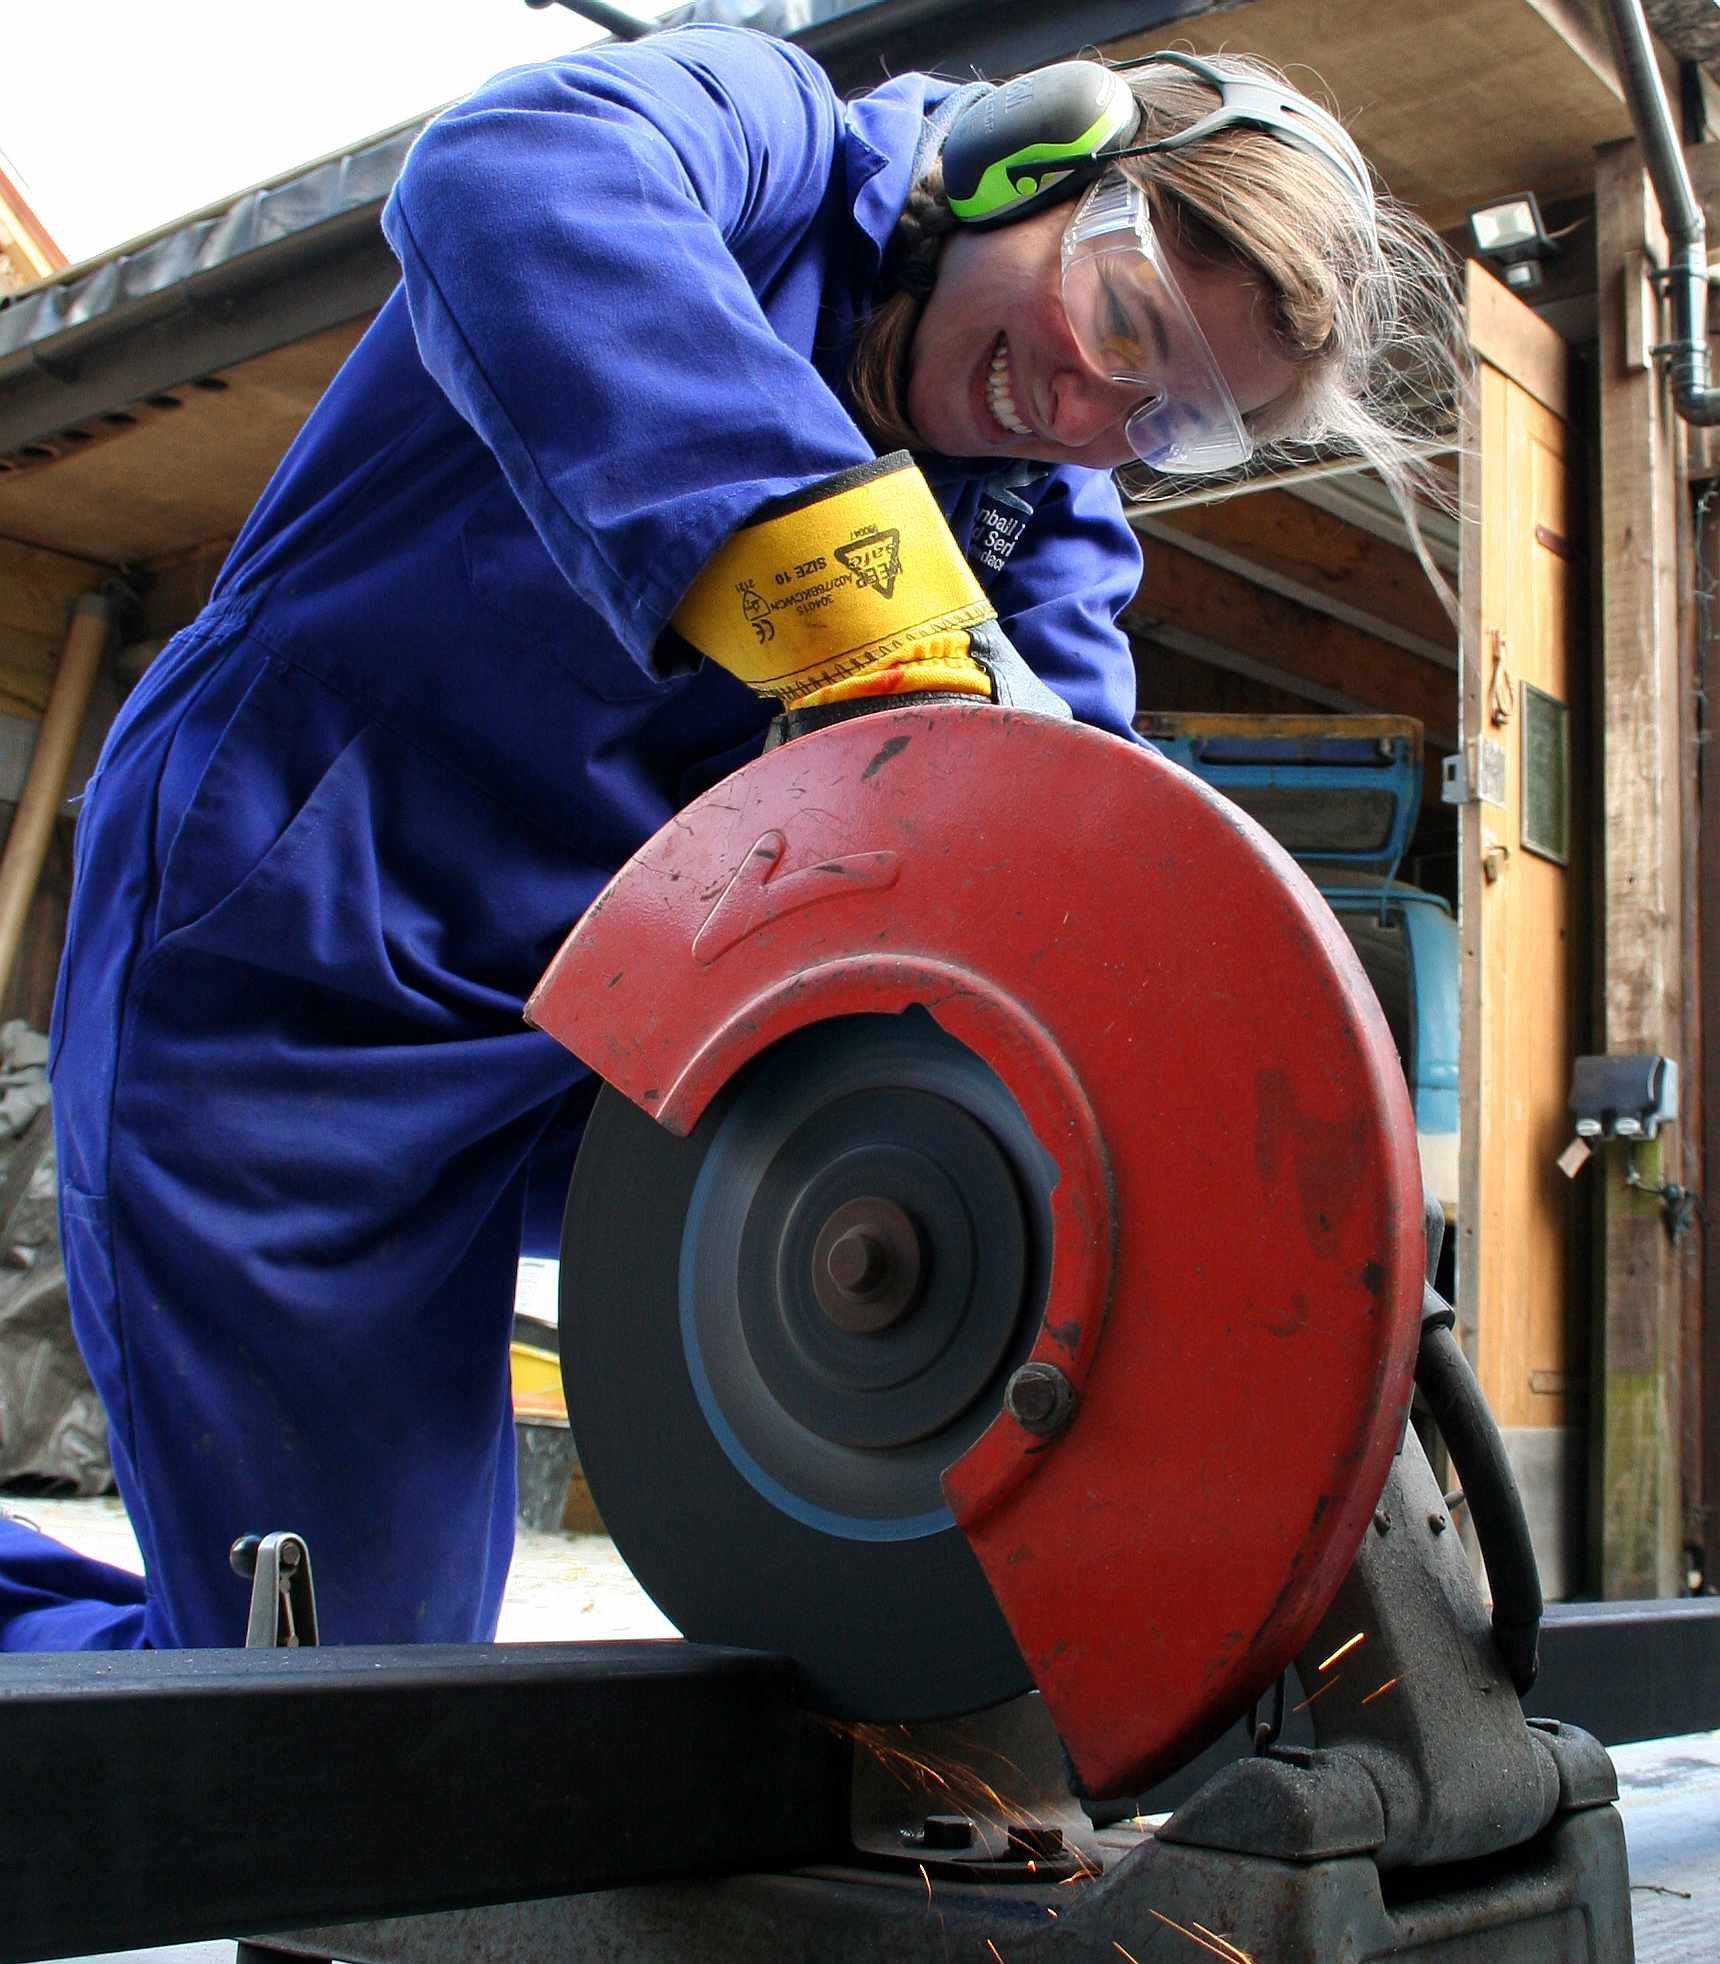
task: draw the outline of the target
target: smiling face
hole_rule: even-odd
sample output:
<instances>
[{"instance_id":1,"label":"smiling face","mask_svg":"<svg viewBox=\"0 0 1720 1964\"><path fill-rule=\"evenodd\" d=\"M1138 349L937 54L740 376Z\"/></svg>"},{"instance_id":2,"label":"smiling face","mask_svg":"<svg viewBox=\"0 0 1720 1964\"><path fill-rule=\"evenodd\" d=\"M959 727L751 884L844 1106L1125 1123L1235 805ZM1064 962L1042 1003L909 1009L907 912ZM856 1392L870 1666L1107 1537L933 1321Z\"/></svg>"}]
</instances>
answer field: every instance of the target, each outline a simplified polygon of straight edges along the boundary
<instances>
[{"instance_id":1,"label":"smiling face","mask_svg":"<svg viewBox=\"0 0 1720 1964\"><path fill-rule=\"evenodd\" d=\"M908 407L913 423L931 449L957 457L994 455L1112 469L1132 458L1123 424L1143 396L1140 388L1112 383L1084 358L1069 327L1061 296L1061 243L1070 208L1062 205L1002 227L958 231L944 246L935 285L917 326L909 356ZM1238 407L1245 415L1273 401L1291 386L1298 371L1279 349L1263 282L1239 267L1197 263L1161 237L1158 243L1203 331ZM1177 378L1167 374L1164 387L1174 394Z\"/></svg>"}]
</instances>

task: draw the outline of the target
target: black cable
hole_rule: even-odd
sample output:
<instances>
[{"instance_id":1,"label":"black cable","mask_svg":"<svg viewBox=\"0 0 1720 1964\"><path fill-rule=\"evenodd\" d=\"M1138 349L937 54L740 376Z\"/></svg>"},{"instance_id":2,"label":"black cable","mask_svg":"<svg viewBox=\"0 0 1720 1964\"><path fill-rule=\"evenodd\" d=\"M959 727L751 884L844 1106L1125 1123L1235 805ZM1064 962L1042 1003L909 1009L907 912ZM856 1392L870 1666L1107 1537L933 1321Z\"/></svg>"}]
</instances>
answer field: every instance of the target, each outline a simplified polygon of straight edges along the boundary
<instances>
[{"instance_id":1,"label":"black cable","mask_svg":"<svg viewBox=\"0 0 1720 1964\"><path fill-rule=\"evenodd\" d=\"M1457 1473L1481 1549L1493 1598L1492 1625L1494 1640L1518 1693L1529 1691L1538 1673L1538 1644L1543 1598L1536 1560L1520 1493L1500 1434L1477 1381L1451 1329L1449 1307L1429 1287L1415 1380L1430 1410Z\"/></svg>"}]
</instances>

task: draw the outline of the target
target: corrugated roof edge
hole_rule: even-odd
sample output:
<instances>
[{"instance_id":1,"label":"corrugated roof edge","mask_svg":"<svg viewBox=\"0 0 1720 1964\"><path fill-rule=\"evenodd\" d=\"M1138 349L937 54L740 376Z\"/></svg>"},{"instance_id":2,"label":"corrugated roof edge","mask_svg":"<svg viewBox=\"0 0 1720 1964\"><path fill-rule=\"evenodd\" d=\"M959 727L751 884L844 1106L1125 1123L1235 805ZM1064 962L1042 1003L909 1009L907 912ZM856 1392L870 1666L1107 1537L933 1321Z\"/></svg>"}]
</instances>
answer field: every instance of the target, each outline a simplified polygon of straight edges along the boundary
<instances>
[{"instance_id":1,"label":"corrugated roof edge","mask_svg":"<svg viewBox=\"0 0 1720 1964\"><path fill-rule=\"evenodd\" d=\"M0 299L0 387L7 380L8 357L92 322L129 302L142 299L330 221L382 206L414 137L445 104L425 114L243 190ZM734 21L785 36L847 15L869 12L877 0L694 0L661 16L662 27L698 20Z\"/></svg>"},{"instance_id":2,"label":"corrugated roof edge","mask_svg":"<svg viewBox=\"0 0 1720 1964\"><path fill-rule=\"evenodd\" d=\"M0 385L18 356L73 329L91 327L105 315L335 221L369 211L379 211L413 141L430 117L424 116L248 190L0 300Z\"/></svg>"}]
</instances>

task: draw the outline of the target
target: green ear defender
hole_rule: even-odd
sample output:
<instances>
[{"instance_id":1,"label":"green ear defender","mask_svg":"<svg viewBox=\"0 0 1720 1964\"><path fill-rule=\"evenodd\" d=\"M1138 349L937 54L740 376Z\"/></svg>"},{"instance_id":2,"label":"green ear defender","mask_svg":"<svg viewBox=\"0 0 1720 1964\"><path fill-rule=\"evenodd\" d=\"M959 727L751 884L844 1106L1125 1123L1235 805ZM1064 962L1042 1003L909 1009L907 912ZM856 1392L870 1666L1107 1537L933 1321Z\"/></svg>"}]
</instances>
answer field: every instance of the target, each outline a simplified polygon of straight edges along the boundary
<instances>
[{"instance_id":1,"label":"green ear defender","mask_svg":"<svg viewBox=\"0 0 1720 1964\"><path fill-rule=\"evenodd\" d=\"M1139 111L1131 90L1118 74L1094 62L1070 61L1030 73L997 87L958 117L942 150L946 201L957 218L977 226L1010 221L1074 195L1104 167L1099 152L1124 147L1139 125Z\"/></svg>"},{"instance_id":2,"label":"green ear defender","mask_svg":"<svg viewBox=\"0 0 1720 1964\"><path fill-rule=\"evenodd\" d=\"M1262 131L1318 160L1349 193L1370 228L1374 221L1374 194L1367 164L1341 124L1317 103L1287 87L1224 69L1193 55L1165 50L1147 55L1119 70L1091 61L1070 61L1039 70L998 86L957 116L942 151L945 197L956 218L978 226L1008 222L1075 196L1117 159L1186 147L1224 128L1245 127ZM1124 74L1152 64L1177 66L1214 90L1220 99L1213 109L1173 136L1135 145L1142 115Z\"/></svg>"}]
</instances>

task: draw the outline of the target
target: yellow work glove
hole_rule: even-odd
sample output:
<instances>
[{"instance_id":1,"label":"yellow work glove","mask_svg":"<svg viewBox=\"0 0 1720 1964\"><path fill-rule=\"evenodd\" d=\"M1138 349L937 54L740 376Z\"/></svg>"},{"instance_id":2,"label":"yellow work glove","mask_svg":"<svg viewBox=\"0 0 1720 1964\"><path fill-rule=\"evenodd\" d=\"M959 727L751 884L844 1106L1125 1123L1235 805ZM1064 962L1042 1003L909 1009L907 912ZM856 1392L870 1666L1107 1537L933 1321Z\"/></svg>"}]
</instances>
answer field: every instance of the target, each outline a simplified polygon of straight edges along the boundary
<instances>
[{"instance_id":1,"label":"yellow work glove","mask_svg":"<svg viewBox=\"0 0 1720 1964\"><path fill-rule=\"evenodd\" d=\"M905 451L827 478L765 511L733 536L706 566L677 609L671 624L687 643L789 712L884 704L876 699L933 693L974 697L1068 718L1067 706L1033 675L1003 635L992 607L957 546L929 487Z\"/></svg>"}]
</instances>

